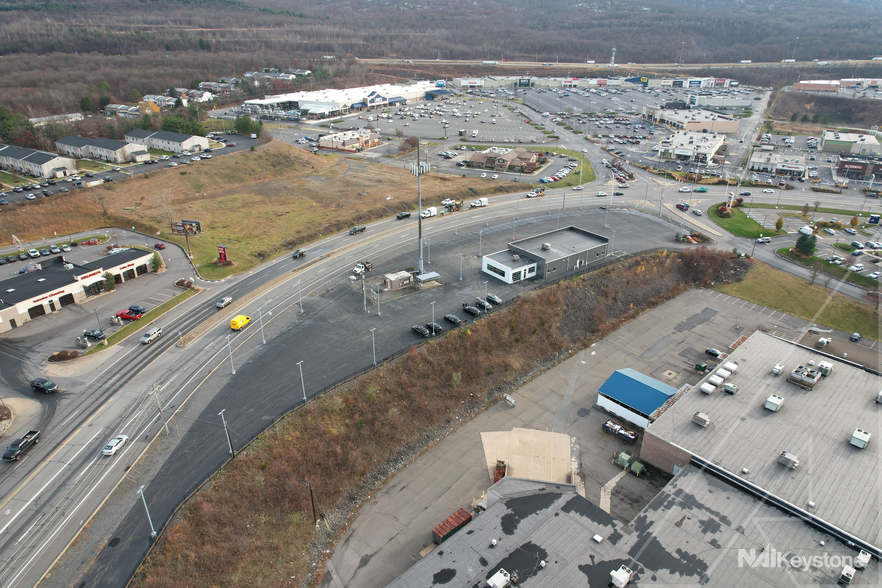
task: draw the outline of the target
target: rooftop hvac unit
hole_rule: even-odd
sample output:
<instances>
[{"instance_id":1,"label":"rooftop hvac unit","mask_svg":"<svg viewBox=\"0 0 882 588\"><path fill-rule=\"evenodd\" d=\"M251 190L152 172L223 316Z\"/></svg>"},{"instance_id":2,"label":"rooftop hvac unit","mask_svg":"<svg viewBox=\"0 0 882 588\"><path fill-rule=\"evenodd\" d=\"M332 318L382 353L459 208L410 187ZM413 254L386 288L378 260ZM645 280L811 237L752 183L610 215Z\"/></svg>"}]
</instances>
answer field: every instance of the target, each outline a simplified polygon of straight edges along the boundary
<instances>
[{"instance_id":1,"label":"rooftop hvac unit","mask_svg":"<svg viewBox=\"0 0 882 588\"><path fill-rule=\"evenodd\" d=\"M871 554L865 550L861 550L859 555L855 558L853 564L856 569L865 569L871 560Z\"/></svg>"},{"instance_id":2,"label":"rooftop hvac unit","mask_svg":"<svg viewBox=\"0 0 882 588\"><path fill-rule=\"evenodd\" d=\"M852 445L861 449L865 449L868 445L872 434L859 428L858 427L853 434L849 442Z\"/></svg>"},{"instance_id":3,"label":"rooftop hvac unit","mask_svg":"<svg viewBox=\"0 0 882 588\"><path fill-rule=\"evenodd\" d=\"M877 396L875 402L878 404L882 404L882 391L880 391Z\"/></svg>"},{"instance_id":4,"label":"rooftop hvac unit","mask_svg":"<svg viewBox=\"0 0 882 588\"><path fill-rule=\"evenodd\" d=\"M778 459L778 463L782 464L791 469L795 469L798 467L799 463L798 457L785 451L782 451Z\"/></svg>"},{"instance_id":5,"label":"rooftop hvac unit","mask_svg":"<svg viewBox=\"0 0 882 588\"><path fill-rule=\"evenodd\" d=\"M511 584L511 577L509 573L503 569L501 569L493 575L487 582L487 588L508 588Z\"/></svg>"},{"instance_id":6,"label":"rooftop hvac unit","mask_svg":"<svg viewBox=\"0 0 882 588\"><path fill-rule=\"evenodd\" d=\"M821 373L822 376L828 376L832 373L833 369L832 363L824 361L818 362L818 367L817 371Z\"/></svg>"},{"instance_id":7,"label":"rooftop hvac unit","mask_svg":"<svg viewBox=\"0 0 882 588\"><path fill-rule=\"evenodd\" d=\"M724 380L718 376L714 375L715 376L711 376L708 380L709 383L715 386L719 386L723 384Z\"/></svg>"},{"instance_id":8,"label":"rooftop hvac unit","mask_svg":"<svg viewBox=\"0 0 882 588\"><path fill-rule=\"evenodd\" d=\"M731 373L727 370L720 368L722 369L718 369L715 375L725 380L731 376Z\"/></svg>"},{"instance_id":9,"label":"rooftop hvac unit","mask_svg":"<svg viewBox=\"0 0 882 588\"><path fill-rule=\"evenodd\" d=\"M701 384L700 389L703 393L707 394L711 394L715 391L716 387L709 383L705 383Z\"/></svg>"},{"instance_id":10,"label":"rooftop hvac unit","mask_svg":"<svg viewBox=\"0 0 882 588\"><path fill-rule=\"evenodd\" d=\"M844 566L839 578L838 583L840 585L849 585L853 579L856 571L852 566Z\"/></svg>"},{"instance_id":11,"label":"rooftop hvac unit","mask_svg":"<svg viewBox=\"0 0 882 588\"><path fill-rule=\"evenodd\" d=\"M693 417L692 422L697 424L702 427L705 428L710 424L710 420L708 415L700 412L696 412Z\"/></svg>"},{"instance_id":12,"label":"rooftop hvac unit","mask_svg":"<svg viewBox=\"0 0 882 588\"><path fill-rule=\"evenodd\" d=\"M512 256L512 260L514 261L518 261L520 260L520 256L517 254L513 254Z\"/></svg>"},{"instance_id":13,"label":"rooftop hvac unit","mask_svg":"<svg viewBox=\"0 0 882 588\"><path fill-rule=\"evenodd\" d=\"M611 583L617 588L623 588L629 584L632 578L633 572L623 564L620 568L611 572Z\"/></svg>"},{"instance_id":14,"label":"rooftop hvac unit","mask_svg":"<svg viewBox=\"0 0 882 588\"><path fill-rule=\"evenodd\" d=\"M542 242L541 249L544 250L550 250L551 248L551 244L548 242L544 242L543 244Z\"/></svg>"},{"instance_id":15,"label":"rooftop hvac unit","mask_svg":"<svg viewBox=\"0 0 882 588\"><path fill-rule=\"evenodd\" d=\"M764 408L775 412L779 411L783 403L784 398L773 394L767 400L764 405Z\"/></svg>"},{"instance_id":16,"label":"rooftop hvac unit","mask_svg":"<svg viewBox=\"0 0 882 588\"><path fill-rule=\"evenodd\" d=\"M737 362L731 361L727 361L722 367L726 370L733 374L736 372L739 366L738 366Z\"/></svg>"}]
</instances>

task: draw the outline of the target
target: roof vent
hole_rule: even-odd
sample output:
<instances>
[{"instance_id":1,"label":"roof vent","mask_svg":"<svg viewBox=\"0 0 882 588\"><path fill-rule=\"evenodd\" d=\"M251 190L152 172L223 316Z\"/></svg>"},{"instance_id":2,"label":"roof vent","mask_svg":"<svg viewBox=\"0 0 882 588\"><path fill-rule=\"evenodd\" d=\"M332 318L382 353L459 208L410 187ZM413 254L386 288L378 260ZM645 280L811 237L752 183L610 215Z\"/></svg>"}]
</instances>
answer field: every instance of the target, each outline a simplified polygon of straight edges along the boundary
<instances>
[{"instance_id":1,"label":"roof vent","mask_svg":"<svg viewBox=\"0 0 882 588\"><path fill-rule=\"evenodd\" d=\"M9 293L11 293L15 291L14 287L6 290ZM880 398L882 398L882 393L880 393Z\"/></svg>"},{"instance_id":2,"label":"roof vent","mask_svg":"<svg viewBox=\"0 0 882 588\"><path fill-rule=\"evenodd\" d=\"M543 244L542 242L541 249L544 250L550 250L551 248L551 244L548 242L544 242Z\"/></svg>"},{"instance_id":3,"label":"roof vent","mask_svg":"<svg viewBox=\"0 0 882 588\"><path fill-rule=\"evenodd\" d=\"M512 256L512 260L514 261L518 261L520 260L520 256L517 254L513 254Z\"/></svg>"},{"instance_id":4,"label":"roof vent","mask_svg":"<svg viewBox=\"0 0 882 588\"><path fill-rule=\"evenodd\" d=\"M710 423L709 416L701 412L696 412L693 417L692 421L705 429Z\"/></svg>"},{"instance_id":5,"label":"roof vent","mask_svg":"<svg viewBox=\"0 0 882 588\"><path fill-rule=\"evenodd\" d=\"M799 463L798 457L785 451L782 451L778 459L778 463L782 464L791 469L795 469L798 467Z\"/></svg>"}]
</instances>

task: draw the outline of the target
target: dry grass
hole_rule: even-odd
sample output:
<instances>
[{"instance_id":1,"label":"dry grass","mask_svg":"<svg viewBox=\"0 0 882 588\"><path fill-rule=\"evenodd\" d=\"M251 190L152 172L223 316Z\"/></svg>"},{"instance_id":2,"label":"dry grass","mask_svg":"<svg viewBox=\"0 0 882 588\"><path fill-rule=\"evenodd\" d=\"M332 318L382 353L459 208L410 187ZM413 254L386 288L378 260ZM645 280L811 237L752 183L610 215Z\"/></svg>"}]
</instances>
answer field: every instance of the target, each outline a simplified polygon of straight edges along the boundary
<instances>
[{"instance_id":1,"label":"dry grass","mask_svg":"<svg viewBox=\"0 0 882 588\"><path fill-rule=\"evenodd\" d=\"M212 279L244 271L288 249L299 247L330 233L407 210L416 209L416 179L405 169L337 156L317 156L279 142L272 142L252 152L246 151L141 176L66 195L38 200L39 204L5 207L0 212L0 226L5 234L13 233L25 240L104 226L134 226L150 235L160 230L162 238L184 244L183 238L172 237L160 201L162 194L171 195L172 220L200 220L206 233L189 241L202 276ZM421 179L425 206L439 204L443 198L473 198L479 195L522 190L519 184L428 173ZM237 264L232 267L215 267L218 243L228 246L228 256Z\"/></svg>"},{"instance_id":2,"label":"dry grass","mask_svg":"<svg viewBox=\"0 0 882 588\"><path fill-rule=\"evenodd\" d=\"M470 417L531 371L565 357L576 343L584 345L693 284L705 284L724 275L737 278L744 274L745 262L701 248L687 253L661 254L633 260L529 294L513 305L408 353L394 362L380 367L349 386L320 398L288 417L237 456L191 504L163 536L132 584L138 588L281 586L314 584L321 562L309 561L308 551L315 551L316 529L312 522L310 497L304 480L311 482L321 507L343 510L333 530L337 535L362 498L384 477L374 472L395 470L382 464L400 463L411 449L424 447L442 431L455 427L456 419Z\"/></svg>"}]
</instances>

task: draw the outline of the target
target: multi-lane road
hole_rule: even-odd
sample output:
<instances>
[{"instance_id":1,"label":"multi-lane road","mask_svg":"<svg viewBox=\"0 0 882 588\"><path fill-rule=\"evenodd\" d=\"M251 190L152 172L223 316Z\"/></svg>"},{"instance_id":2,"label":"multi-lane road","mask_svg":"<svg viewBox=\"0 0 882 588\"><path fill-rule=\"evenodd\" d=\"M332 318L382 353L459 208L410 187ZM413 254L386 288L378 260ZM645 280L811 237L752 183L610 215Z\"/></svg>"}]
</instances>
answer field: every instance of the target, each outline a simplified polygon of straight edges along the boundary
<instances>
[{"instance_id":1,"label":"multi-lane road","mask_svg":"<svg viewBox=\"0 0 882 588\"><path fill-rule=\"evenodd\" d=\"M375 264L365 283L368 291L384 273L417 265L416 219L380 221L360 235L337 234L312 245L304 259L282 258L222 283L201 283L208 291L156 320L167 335L152 346L141 346L135 337L99 355L85 371L56 377L63 391L56 396L38 397L20 391L38 407L14 423L13 431L40 428L44 441L22 461L7 468L0 482L3 499L0 519L0 585L34 586L103 503L89 534L72 545L43 586L124 586L151 543L151 524L160 529L183 499L228 458L224 419L235 450L291 408L347 375L419 341L409 328L458 310L462 301L483 295L485 287L506 300L540 284L530 282L508 286L480 273L480 255L503 249L509 241L572 224L615 239L614 255L661 246L674 247L673 234L696 223L713 228L711 221L677 211L668 205L682 198L701 208L723 199L726 188L712 188L705 195L676 193L678 185L640 171L623 196L596 198L596 191L610 192L611 179L599 162L606 152L584 141L599 178L581 191L550 189L545 197L528 200L518 193L491 199L492 206L431 219L424 225L426 270L440 273L442 286L421 294L376 302L349 279L354 262L368 257ZM81 310L67 310L23 326L0 346L0 374L7 389L24 389L35 368L27 331L52 320L59 330ZM772 195L757 194L756 200L802 205L807 197L840 207L849 197L785 191ZM772 246L756 246L756 257L800 275L809 273L776 258L772 248L795 240L791 235ZM101 457L101 446L120 432L132 438L121 454L111 458ZM255 317L250 327L240 334L230 331L228 319L239 312ZM721 235L718 247L750 252L752 241ZM167 260L175 275L188 267L181 251L168 250ZM218 311L213 302L222 295L234 296L235 306ZM121 232L120 241L141 242L143 237ZM858 297L861 290L845 283L841 292ZM148 520L138 490L141 486L152 520ZM187 345L176 346L179 332Z\"/></svg>"}]
</instances>

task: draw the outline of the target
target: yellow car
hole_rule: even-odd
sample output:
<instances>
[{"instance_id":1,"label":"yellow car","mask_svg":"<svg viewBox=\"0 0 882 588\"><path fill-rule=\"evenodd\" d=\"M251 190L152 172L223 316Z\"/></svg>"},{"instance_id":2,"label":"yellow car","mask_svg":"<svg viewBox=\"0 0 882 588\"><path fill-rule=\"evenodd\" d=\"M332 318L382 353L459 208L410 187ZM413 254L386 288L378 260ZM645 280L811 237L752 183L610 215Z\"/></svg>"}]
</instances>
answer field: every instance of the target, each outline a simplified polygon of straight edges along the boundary
<instances>
[{"instance_id":1,"label":"yellow car","mask_svg":"<svg viewBox=\"0 0 882 588\"><path fill-rule=\"evenodd\" d=\"M236 315L231 321L231 328L234 330L240 330L248 325L251 321L251 317L244 315Z\"/></svg>"}]
</instances>

